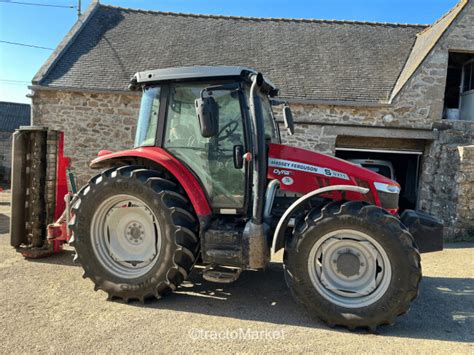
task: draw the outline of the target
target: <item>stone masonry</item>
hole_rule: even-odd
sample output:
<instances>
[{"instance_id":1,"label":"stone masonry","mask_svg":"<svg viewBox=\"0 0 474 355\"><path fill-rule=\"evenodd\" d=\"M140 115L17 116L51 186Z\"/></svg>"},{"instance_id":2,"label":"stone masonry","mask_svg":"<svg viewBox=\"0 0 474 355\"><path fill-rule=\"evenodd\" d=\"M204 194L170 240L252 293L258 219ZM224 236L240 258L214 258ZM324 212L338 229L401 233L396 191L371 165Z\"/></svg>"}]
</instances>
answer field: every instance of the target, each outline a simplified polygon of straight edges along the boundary
<instances>
[{"instance_id":1,"label":"stone masonry","mask_svg":"<svg viewBox=\"0 0 474 355\"><path fill-rule=\"evenodd\" d=\"M57 91L40 91L33 98L33 125L47 126L51 129L62 130L65 134L65 154L72 159L73 171L80 187L86 183L91 176L97 172L88 167L91 160L97 156L98 151L102 149L116 151L131 148L134 140L136 121L138 116L140 97L134 94L104 94Z\"/></svg>"},{"instance_id":2,"label":"stone masonry","mask_svg":"<svg viewBox=\"0 0 474 355\"><path fill-rule=\"evenodd\" d=\"M454 223L459 230L453 230L453 237L460 236L464 239L468 239L474 235L474 199L472 198L474 195L474 145L458 146L459 163L460 165L456 178L455 178L458 185L457 198L457 217L460 223Z\"/></svg>"},{"instance_id":3,"label":"stone masonry","mask_svg":"<svg viewBox=\"0 0 474 355\"><path fill-rule=\"evenodd\" d=\"M426 155L426 162L422 172L421 197L420 208L429 211L442 219L448 227L445 232L447 239L467 240L472 238L474 234L474 144L473 146L474 126L471 122L453 121L440 127L440 139L430 146Z\"/></svg>"}]
</instances>

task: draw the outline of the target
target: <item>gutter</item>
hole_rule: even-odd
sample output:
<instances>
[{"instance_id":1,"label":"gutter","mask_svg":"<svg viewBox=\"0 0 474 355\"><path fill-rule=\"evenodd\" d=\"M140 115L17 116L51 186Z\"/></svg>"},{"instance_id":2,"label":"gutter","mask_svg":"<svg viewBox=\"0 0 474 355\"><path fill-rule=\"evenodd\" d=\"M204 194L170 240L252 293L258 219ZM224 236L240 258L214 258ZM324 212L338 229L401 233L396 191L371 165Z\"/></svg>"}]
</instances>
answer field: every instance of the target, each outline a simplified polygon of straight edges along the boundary
<instances>
[{"instance_id":1,"label":"gutter","mask_svg":"<svg viewBox=\"0 0 474 355\"><path fill-rule=\"evenodd\" d=\"M82 93L88 93L111 94L123 94L139 96L141 95L141 91L137 91L114 89L87 88L82 88L62 86L51 86L37 85L33 84L33 85L28 86L28 89L35 91L62 91ZM28 98L35 95L27 95Z\"/></svg>"},{"instance_id":2,"label":"gutter","mask_svg":"<svg viewBox=\"0 0 474 355\"><path fill-rule=\"evenodd\" d=\"M357 101L341 100L319 99L290 98L284 97L279 96L278 99L285 101L289 103L297 104L318 105L336 106L359 107L372 107L377 108L384 107L388 107L391 105L387 102L375 101Z\"/></svg>"},{"instance_id":3,"label":"gutter","mask_svg":"<svg viewBox=\"0 0 474 355\"><path fill-rule=\"evenodd\" d=\"M351 107L370 107L377 108L390 107L390 104L383 102L357 101L331 100L310 99L294 98L280 97L279 95L278 99L286 102L295 104L312 105L342 106ZM118 94L135 94L139 95L140 93L126 89L116 89L94 88L84 88L64 86L49 86L34 83L27 88L31 90L58 91L83 92L95 93Z\"/></svg>"},{"instance_id":4,"label":"gutter","mask_svg":"<svg viewBox=\"0 0 474 355\"><path fill-rule=\"evenodd\" d=\"M332 123L317 121L300 121L296 120L294 124L304 124L324 127L325 134L347 136L370 137L380 137L391 138L412 139L437 140L439 136L439 130L436 126L422 128L424 127L390 126L354 124L344 123ZM391 137L386 137L387 131L390 131ZM277 120L277 124L283 124L283 121Z\"/></svg>"}]
</instances>

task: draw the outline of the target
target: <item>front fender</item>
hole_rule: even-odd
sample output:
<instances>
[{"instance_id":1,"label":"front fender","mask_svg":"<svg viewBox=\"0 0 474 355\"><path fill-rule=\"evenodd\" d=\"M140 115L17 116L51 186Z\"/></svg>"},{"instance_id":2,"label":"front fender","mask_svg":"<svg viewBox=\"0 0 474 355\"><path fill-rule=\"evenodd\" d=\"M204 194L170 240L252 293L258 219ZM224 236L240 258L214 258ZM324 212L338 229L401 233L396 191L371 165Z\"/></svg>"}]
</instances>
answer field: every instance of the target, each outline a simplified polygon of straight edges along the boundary
<instances>
[{"instance_id":1,"label":"front fender","mask_svg":"<svg viewBox=\"0 0 474 355\"><path fill-rule=\"evenodd\" d=\"M349 191L364 194L368 193L370 191L368 188L350 185L337 185L333 186L329 186L317 189L310 192L304 195L295 201L285 212L280 218L274 233L272 248L273 254L279 250L284 247L284 231L288 224L290 218L293 212L294 212L307 201L312 197L332 191Z\"/></svg>"},{"instance_id":2,"label":"front fender","mask_svg":"<svg viewBox=\"0 0 474 355\"><path fill-rule=\"evenodd\" d=\"M191 202L198 216L209 216L212 212L204 191L200 183L194 175L189 170L186 166L164 149L159 147L143 147L124 151L112 153L104 152L98 157L91 162L90 167L94 169L99 169L114 165L114 162L120 161L135 160L139 158L150 161L161 166L176 178L185 191Z\"/></svg>"}]
</instances>

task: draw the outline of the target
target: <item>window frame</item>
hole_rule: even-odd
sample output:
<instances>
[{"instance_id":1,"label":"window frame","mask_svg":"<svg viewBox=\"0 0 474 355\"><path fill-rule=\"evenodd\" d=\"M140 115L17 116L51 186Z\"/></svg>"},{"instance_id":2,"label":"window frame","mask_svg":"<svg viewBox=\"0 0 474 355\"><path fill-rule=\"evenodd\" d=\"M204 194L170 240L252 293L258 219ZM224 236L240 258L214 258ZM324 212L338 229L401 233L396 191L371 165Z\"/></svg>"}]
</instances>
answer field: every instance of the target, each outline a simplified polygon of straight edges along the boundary
<instances>
[{"instance_id":1,"label":"window frame","mask_svg":"<svg viewBox=\"0 0 474 355\"><path fill-rule=\"evenodd\" d=\"M460 95L462 95L474 91L474 59L470 59L462 65L462 73L460 91ZM470 71L469 84L471 87L470 89L464 90L466 77L466 69L464 68L469 65L470 67Z\"/></svg>"},{"instance_id":2,"label":"window frame","mask_svg":"<svg viewBox=\"0 0 474 355\"><path fill-rule=\"evenodd\" d=\"M281 144L281 136L278 123L277 122L273 111L273 107L267 95L261 92L257 93L260 97L262 104L262 112L266 110L265 109L263 104L264 100L268 105L269 110L270 114L270 123L272 126L273 134L276 138L276 142L271 142L274 143ZM265 127L265 121L264 123L264 129Z\"/></svg>"},{"instance_id":3,"label":"window frame","mask_svg":"<svg viewBox=\"0 0 474 355\"><path fill-rule=\"evenodd\" d=\"M160 93L159 102L159 106L155 136L154 144L146 144L148 145L143 144L137 145L138 124L140 119L141 110L142 108L140 107L139 113L138 117L136 121L136 128L134 141L133 148L150 147L157 146L158 135L160 131L159 131L162 114L163 96L163 86L161 85L152 85L145 88L142 91L142 96L140 101L140 105L142 104L144 92L145 92L145 89L149 89L159 87Z\"/></svg>"}]
</instances>

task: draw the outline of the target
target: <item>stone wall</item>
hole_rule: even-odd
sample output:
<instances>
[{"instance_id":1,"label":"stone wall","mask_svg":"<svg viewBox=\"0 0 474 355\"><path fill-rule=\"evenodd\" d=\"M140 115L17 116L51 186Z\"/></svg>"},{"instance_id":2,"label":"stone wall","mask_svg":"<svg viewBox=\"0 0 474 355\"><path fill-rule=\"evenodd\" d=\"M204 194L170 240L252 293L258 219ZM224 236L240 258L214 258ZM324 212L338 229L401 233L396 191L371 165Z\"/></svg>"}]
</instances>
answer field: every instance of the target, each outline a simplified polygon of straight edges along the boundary
<instances>
[{"instance_id":1,"label":"stone wall","mask_svg":"<svg viewBox=\"0 0 474 355\"><path fill-rule=\"evenodd\" d=\"M425 156L421 179L425 183L421 184L420 197L420 208L437 216L443 220L446 226L445 235L448 240L464 240L468 238L474 239L474 130L474 126L471 122L453 121L443 123L439 128L440 132L439 139L431 144L428 148Z\"/></svg>"},{"instance_id":2,"label":"stone wall","mask_svg":"<svg viewBox=\"0 0 474 355\"><path fill-rule=\"evenodd\" d=\"M10 179L11 159L11 138L12 132L0 132L0 187L4 188L8 188Z\"/></svg>"},{"instance_id":3,"label":"stone wall","mask_svg":"<svg viewBox=\"0 0 474 355\"><path fill-rule=\"evenodd\" d=\"M41 91L35 93L32 98L32 124L43 126L63 131L65 135L65 154L72 158L74 173L80 186L86 183L91 176L98 173L88 167L90 161L97 156L98 151L102 149L116 151L131 148L134 140L136 121L138 113L140 100L139 96L134 94L106 94L52 91Z\"/></svg>"},{"instance_id":4,"label":"stone wall","mask_svg":"<svg viewBox=\"0 0 474 355\"><path fill-rule=\"evenodd\" d=\"M460 238L463 240L474 240L474 157L474 145L469 145L467 146L459 146L458 150L460 166L456 178L456 183L458 184L457 195L457 223L455 223L456 229L452 230L450 237L456 238Z\"/></svg>"}]
</instances>

